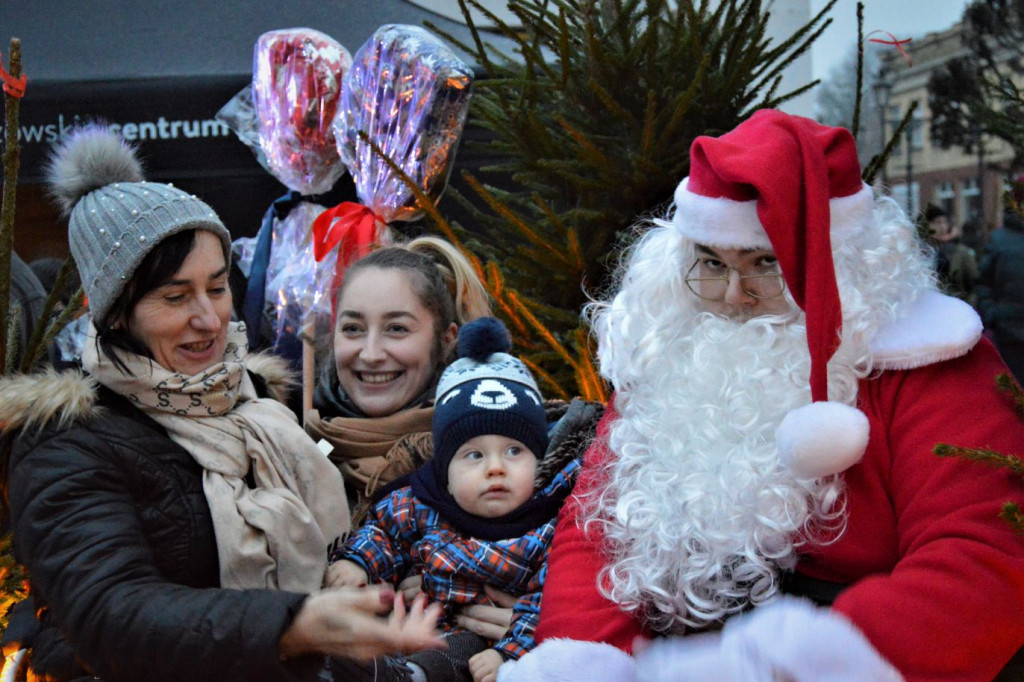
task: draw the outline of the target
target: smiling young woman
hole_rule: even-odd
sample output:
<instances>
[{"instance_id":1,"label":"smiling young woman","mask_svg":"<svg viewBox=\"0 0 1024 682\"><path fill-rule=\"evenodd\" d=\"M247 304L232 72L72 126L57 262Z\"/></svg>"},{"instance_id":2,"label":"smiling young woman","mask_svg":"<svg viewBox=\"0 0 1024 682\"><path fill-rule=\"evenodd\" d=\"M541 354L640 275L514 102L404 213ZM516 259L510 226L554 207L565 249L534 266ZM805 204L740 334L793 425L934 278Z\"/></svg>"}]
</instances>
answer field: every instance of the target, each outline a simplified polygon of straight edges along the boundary
<instances>
[{"instance_id":1,"label":"smiling young woman","mask_svg":"<svg viewBox=\"0 0 1024 682\"><path fill-rule=\"evenodd\" d=\"M433 380L456 336L458 327L454 320L444 324L420 299L413 287L414 274L367 266L354 274L339 298L338 317L334 338L334 356L340 387L368 417L380 417L395 413L413 402Z\"/></svg>"},{"instance_id":2,"label":"smiling young woman","mask_svg":"<svg viewBox=\"0 0 1024 682\"><path fill-rule=\"evenodd\" d=\"M452 353L458 328L467 322L490 314L487 295L466 258L451 244L435 237L426 237L373 251L350 267L336 297L336 321L332 344L334 363L324 363L313 398L313 409L306 416L305 428L314 438L327 440L335 449L328 455L342 472L355 505L354 520L358 523L367 508L370 495L378 487L414 470L432 455L429 442L434 388Z\"/></svg>"}]
</instances>

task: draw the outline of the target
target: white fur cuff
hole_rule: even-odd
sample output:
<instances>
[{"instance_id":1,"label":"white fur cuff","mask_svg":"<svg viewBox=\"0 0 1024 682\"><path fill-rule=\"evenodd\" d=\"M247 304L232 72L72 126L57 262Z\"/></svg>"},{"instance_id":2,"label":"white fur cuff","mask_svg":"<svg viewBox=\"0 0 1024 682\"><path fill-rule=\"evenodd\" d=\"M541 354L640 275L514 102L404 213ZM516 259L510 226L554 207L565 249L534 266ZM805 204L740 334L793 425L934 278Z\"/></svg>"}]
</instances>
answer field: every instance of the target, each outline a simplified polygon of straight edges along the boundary
<instances>
[{"instance_id":1,"label":"white fur cuff","mask_svg":"<svg viewBox=\"0 0 1024 682\"><path fill-rule=\"evenodd\" d=\"M508 661L499 668L497 682L635 682L634 663L632 657L623 651L609 644L565 639L551 639L545 641L517 661Z\"/></svg>"}]
</instances>

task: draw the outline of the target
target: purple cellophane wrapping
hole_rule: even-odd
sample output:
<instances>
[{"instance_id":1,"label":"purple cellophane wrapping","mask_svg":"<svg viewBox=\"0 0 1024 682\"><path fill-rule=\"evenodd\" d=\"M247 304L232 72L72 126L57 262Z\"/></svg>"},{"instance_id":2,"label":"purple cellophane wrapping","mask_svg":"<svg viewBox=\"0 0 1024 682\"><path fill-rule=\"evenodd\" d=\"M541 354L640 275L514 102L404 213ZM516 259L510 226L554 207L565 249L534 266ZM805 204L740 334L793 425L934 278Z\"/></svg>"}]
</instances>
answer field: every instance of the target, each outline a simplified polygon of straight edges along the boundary
<instances>
[{"instance_id":1,"label":"purple cellophane wrapping","mask_svg":"<svg viewBox=\"0 0 1024 682\"><path fill-rule=\"evenodd\" d=\"M346 169L339 161L332 124L337 112L343 78L351 66L351 56L345 48L331 37L313 29L293 28L266 32L257 39L253 55L252 102L258 122L259 143L271 172L287 187L306 196L328 192Z\"/></svg>"},{"instance_id":2,"label":"purple cellophane wrapping","mask_svg":"<svg viewBox=\"0 0 1024 682\"><path fill-rule=\"evenodd\" d=\"M273 240L265 287L266 303L275 309L274 347L283 335L296 335L303 330L313 338L322 338L325 331L330 329L331 305L329 295L336 257L336 250L318 264L314 259L310 224L324 210L323 206L309 202L302 202L293 208L283 220L275 220L273 227Z\"/></svg>"},{"instance_id":3,"label":"purple cellophane wrapping","mask_svg":"<svg viewBox=\"0 0 1024 682\"><path fill-rule=\"evenodd\" d=\"M283 220L275 218L272 225L272 246L266 272L265 295L265 309L273 323L271 346L276 349L284 336L296 336L302 331L317 339L326 340L325 334L330 331L331 302L328 298L337 254L336 248L321 262L317 263L314 258L310 225L325 208L321 205L310 202L299 202ZM249 276L256 239L247 237L235 240L232 245L234 260L244 275Z\"/></svg>"},{"instance_id":4,"label":"purple cellophane wrapping","mask_svg":"<svg viewBox=\"0 0 1024 682\"><path fill-rule=\"evenodd\" d=\"M434 35L416 26L389 24L380 27L357 52L345 77L339 108L334 127L340 157L353 177L359 199L384 222L415 220L422 214L412 190L387 165L359 135L362 131L435 203L444 192L468 111L473 75L471 69Z\"/></svg>"}]
</instances>

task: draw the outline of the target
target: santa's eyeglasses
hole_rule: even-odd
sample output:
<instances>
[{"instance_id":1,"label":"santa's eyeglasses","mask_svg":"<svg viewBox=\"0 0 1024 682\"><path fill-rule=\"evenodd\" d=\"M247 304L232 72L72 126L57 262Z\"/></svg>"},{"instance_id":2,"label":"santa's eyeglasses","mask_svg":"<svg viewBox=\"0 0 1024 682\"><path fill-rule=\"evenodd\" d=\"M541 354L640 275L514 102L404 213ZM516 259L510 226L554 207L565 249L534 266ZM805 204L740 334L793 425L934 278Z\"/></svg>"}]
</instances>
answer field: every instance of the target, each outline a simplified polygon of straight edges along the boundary
<instances>
[{"instance_id":1,"label":"santa's eyeglasses","mask_svg":"<svg viewBox=\"0 0 1024 682\"><path fill-rule=\"evenodd\" d=\"M710 301L720 301L725 299L729 287L731 272L734 271L739 275L741 288L748 295L757 299L768 299L780 296L785 291L785 282L783 276L776 263L756 267L757 273L746 275L736 268L726 265L715 259L698 258L687 271L685 281L689 289L699 298Z\"/></svg>"}]
</instances>

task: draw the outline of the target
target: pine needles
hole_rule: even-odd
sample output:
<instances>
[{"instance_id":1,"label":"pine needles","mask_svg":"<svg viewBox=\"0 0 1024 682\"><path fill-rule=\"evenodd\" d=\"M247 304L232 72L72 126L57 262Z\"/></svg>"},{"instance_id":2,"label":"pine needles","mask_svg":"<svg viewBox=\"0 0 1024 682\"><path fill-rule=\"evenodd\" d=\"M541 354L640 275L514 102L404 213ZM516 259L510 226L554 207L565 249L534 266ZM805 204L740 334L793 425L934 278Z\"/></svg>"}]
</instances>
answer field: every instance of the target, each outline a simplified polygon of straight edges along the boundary
<instances>
[{"instance_id":1,"label":"pine needles","mask_svg":"<svg viewBox=\"0 0 1024 682\"><path fill-rule=\"evenodd\" d=\"M495 160L477 175L465 173L466 194L452 193L471 215L475 224L447 226L468 249L501 272L488 285L507 294L498 306L512 331L518 351L546 378L545 389L555 395L606 397L606 390L594 373L590 340L579 313L587 301L610 286L610 275L619 252L637 235L632 228L639 217L665 209L678 182L688 173L690 145L695 136L727 132L759 108L775 107L814 84L780 94L781 71L810 46L826 27L830 3L805 26L784 40L771 40L766 33L768 14L760 0L673 2L666 0L513 0L508 7L521 22L521 29L501 22L473 0L459 0L474 37L469 46L429 26L470 53L489 75L476 83L468 124L486 130L488 139L475 151ZM470 7L484 13L515 46L515 59L488 44L469 16Z\"/></svg>"},{"instance_id":2,"label":"pine needles","mask_svg":"<svg viewBox=\"0 0 1024 682\"><path fill-rule=\"evenodd\" d=\"M963 447L940 443L934 447L934 453L943 457L958 457L997 468L1005 468L1024 483L1024 460L1021 456L985 449ZM1024 422L1024 392L1008 373L1002 373L996 377L996 383L999 389L1009 394L1019 419ZM1024 511L1019 503L1007 501L1002 505L999 517L1006 521L1018 534L1024 535Z\"/></svg>"}]
</instances>

